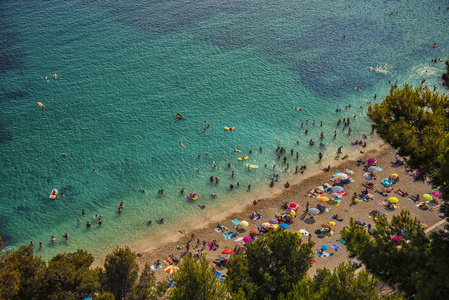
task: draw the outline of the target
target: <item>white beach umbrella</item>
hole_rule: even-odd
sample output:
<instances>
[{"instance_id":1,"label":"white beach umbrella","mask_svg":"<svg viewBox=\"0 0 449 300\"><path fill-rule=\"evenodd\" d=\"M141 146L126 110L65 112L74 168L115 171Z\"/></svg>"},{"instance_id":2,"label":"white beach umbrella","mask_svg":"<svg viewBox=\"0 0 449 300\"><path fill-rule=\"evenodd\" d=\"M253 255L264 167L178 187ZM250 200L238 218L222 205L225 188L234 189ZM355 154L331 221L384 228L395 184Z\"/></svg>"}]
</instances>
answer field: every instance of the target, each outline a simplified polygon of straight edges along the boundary
<instances>
[{"instance_id":1,"label":"white beach umbrella","mask_svg":"<svg viewBox=\"0 0 449 300\"><path fill-rule=\"evenodd\" d=\"M336 178L340 180L345 180L349 178L349 177L348 175L343 173L340 173L336 175Z\"/></svg>"},{"instance_id":2,"label":"white beach umbrella","mask_svg":"<svg viewBox=\"0 0 449 300\"><path fill-rule=\"evenodd\" d=\"M373 172L373 173L378 171L378 168L376 166L372 166L368 168L368 172Z\"/></svg>"}]
</instances>

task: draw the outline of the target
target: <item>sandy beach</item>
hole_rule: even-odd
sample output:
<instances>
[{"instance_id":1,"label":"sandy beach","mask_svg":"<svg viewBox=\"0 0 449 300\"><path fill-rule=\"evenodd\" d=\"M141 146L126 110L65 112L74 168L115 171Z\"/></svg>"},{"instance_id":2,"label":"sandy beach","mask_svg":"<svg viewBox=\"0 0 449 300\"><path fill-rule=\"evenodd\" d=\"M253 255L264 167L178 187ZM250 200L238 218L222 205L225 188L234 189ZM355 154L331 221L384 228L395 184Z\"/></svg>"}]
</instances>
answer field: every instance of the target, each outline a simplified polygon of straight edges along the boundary
<instances>
[{"instance_id":1,"label":"sandy beach","mask_svg":"<svg viewBox=\"0 0 449 300\"><path fill-rule=\"evenodd\" d=\"M419 209L413 201L396 193L398 189L405 191L410 195L432 193L431 185L423 182L415 182L413 177L409 175L404 166L394 165L396 152L386 144L374 147L359 155L354 155L344 160L335 160L329 172L324 171L304 179L288 188L281 189L267 197L256 197L258 203L247 202L243 205L233 207L211 216L205 217L166 234L130 246L132 250L138 252L138 262L142 268L146 262L152 265L159 259L163 267L154 271L158 281L168 276L163 270L165 266L163 260L172 254L179 259L182 252L186 251L186 244L190 241L190 253L196 253L200 249L210 260L225 256L220 253L226 249L233 249L238 244L243 244L243 242L235 243L236 238L225 240L222 235L214 230L219 223L236 233L231 220L236 219L249 222L249 226L240 232L238 237L248 236L250 231L263 223L275 218L275 214L279 214L285 211L281 206L286 202L296 202L299 206L297 216L286 230L293 232L304 229L312 234L311 241L315 243L314 251L320 249L321 245L327 245L328 249L326 253L333 254L325 259L315 254L315 261L309 271L312 276L318 268L327 268L332 269L340 263L349 260L348 252L345 246L336 241L340 238L339 231L348 224L351 217L359 221L374 224L368 213L374 210L387 214L388 218L404 210L410 211L412 216L416 217L426 225L431 226L441 220L437 207L432 211ZM311 208L319 204L316 197L307 196L307 192L325 183L331 183L331 176L337 172L344 172L348 169L355 172L349 175L354 181L344 186L344 190L348 195L341 197L342 203L338 206L323 203L329 210L318 215L313 220L308 216L302 217L307 201ZM377 166L385 170L377 173L377 180L367 180L363 176L366 171L364 165L357 166L357 159L367 160L372 157L377 158ZM320 238L314 233L316 229L321 229L321 225L334 221L331 217L337 213L343 220L332 227L333 235ZM373 200L352 203L352 196L355 192L359 194L366 189L362 184L369 181L374 182L374 188L367 191L375 196ZM383 190L387 188L381 184L381 180L389 177L393 172L399 175L400 181L392 186L393 190L385 197L375 192ZM399 198L398 208L392 211L378 204L392 196ZM214 251L209 251L207 243L203 250L203 241L211 243L215 239L220 247ZM251 220L250 215L255 211L264 217L256 221ZM336 242L342 249L335 252L329 245ZM103 266L104 260L96 260L94 266ZM282 186L286 183L281 180L275 185ZM182 251L177 249L177 245L183 245ZM308 237L303 236L302 240L307 243ZM332 199L334 194L324 194ZM197 244L198 238L201 244Z\"/></svg>"}]
</instances>

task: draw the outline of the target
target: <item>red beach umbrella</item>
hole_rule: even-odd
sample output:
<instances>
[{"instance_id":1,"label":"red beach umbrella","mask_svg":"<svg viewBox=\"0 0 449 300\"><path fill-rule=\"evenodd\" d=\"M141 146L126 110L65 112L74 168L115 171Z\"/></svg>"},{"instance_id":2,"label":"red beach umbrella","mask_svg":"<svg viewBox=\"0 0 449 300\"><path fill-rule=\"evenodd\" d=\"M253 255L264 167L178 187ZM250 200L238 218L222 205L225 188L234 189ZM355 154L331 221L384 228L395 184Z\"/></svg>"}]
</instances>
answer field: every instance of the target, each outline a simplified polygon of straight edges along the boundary
<instances>
[{"instance_id":1,"label":"red beach umbrella","mask_svg":"<svg viewBox=\"0 0 449 300\"><path fill-rule=\"evenodd\" d=\"M234 253L234 251L229 249L227 249L223 251L222 254L229 255L235 254Z\"/></svg>"},{"instance_id":2,"label":"red beach umbrella","mask_svg":"<svg viewBox=\"0 0 449 300\"><path fill-rule=\"evenodd\" d=\"M288 208L295 210L297 210L299 207L300 206L296 203L290 203L288 206Z\"/></svg>"}]
</instances>

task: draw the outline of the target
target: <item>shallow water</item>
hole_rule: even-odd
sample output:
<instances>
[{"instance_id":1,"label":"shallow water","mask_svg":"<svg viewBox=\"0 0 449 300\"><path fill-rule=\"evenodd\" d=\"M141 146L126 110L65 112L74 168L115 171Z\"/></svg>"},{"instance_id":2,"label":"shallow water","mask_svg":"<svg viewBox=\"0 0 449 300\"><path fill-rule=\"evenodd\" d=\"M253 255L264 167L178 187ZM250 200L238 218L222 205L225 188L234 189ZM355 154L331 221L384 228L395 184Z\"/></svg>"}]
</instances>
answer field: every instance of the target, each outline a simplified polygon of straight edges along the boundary
<instances>
[{"instance_id":1,"label":"shallow water","mask_svg":"<svg viewBox=\"0 0 449 300\"><path fill-rule=\"evenodd\" d=\"M290 168L281 175L288 180L297 165L317 166L319 150L327 160L333 157L338 146L351 147L349 142L360 138L363 132L370 133L370 126L365 115L366 101L381 101L390 88L388 81L418 85L425 79L427 85L448 93L439 83L445 63L431 63L431 59L447 57L449 42L445 37L449 12L444 7L445 1L331 1L112 1L0 1L0 106L0 173L1 233L7 247L15 248L22 244L45 242L40 254L47 259L59 252L86 249L98 257L115 246L150 237L182 222L193 219L203 213L196 204L205 203L209 210L267 187L274 171L263 165L285 167L274 155L277 145L300 152L298 161L287 155ZM351 136L336 127L337 119L351 117ZM94 225L87 231L85 224L96 214L102 214L103 226ZM319 133L324 131L326 148L310 147L308 141L313 138L319 144ZM187 199L178 192L183 187L187 193L199 192L197 203ZM164 217L165 225L148 228L144 222ZM47 198L54 187L66 195L53 201ZM247 171L245 163L260 165L258 170ZM60 237L67 231L70 235L70 246ZM122 214L118 216L117 207L123 199L125 204ZM220 177L220 184L209 183L209 176ZM59 238L56 245L49 245L51 234ZM223 126L236 126L235 132L224 132ZM175 121L177 111L186 116L185 120ZM228 187L238 182L242 184L231 192ZM250 156L246 162L237 161L238 156ZM318 123L299 128L307 120ZM339 135L335 140L332 136L335 129ZM234 165L230 170L226 165L229 161ZM210 126L206 133L204 119ZM163 188L164 196L156 193ZM211 199L212 191L219 196ZM246 153L234 153L235 148ZM39 100L46 108L37 106Z\"/></svg>"}]
</instances>

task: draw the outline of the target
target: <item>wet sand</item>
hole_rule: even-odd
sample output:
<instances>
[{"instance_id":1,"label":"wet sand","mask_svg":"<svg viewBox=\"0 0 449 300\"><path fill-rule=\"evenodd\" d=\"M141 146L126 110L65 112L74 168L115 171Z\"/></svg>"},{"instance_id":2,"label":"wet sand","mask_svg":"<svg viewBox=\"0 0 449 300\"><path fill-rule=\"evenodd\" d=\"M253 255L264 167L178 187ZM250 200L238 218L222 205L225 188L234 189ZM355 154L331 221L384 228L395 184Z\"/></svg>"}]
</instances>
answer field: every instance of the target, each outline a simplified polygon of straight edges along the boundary
<instances>
[{"instance_id":1,"label":"wet sand","mask_svg":"<svg viewBox=\"0 0 449 300\"><path fill-rule=\"evenodd\" d=\"M142 241L130 246L132 250L137 252L139 265L143 267L145 263L153 264L159 259L163 266L155 271L157 280L161 280L169 275L162 270L167 266L162 261L171 254L178 258L182 252L186 250L186 244L190 239L190 252L195 253L203 248L202 244L197 247L197 240L209 242L216 240L220 247L214 251L209 251L207 244L203 252L210 260L225 256L220 253L226 249L233 249L238 244L244 244L234 242L235 239L224 240L221 234L213 230L221 223L235 233L231 220L236 219L241 221L245 220L250 224L245 230L240 232L239 237L248 236L250 230L284 211L282 205L286 202L294 202L299 204L298 215L293 220L288 231L293 232L304 229L313 234L311 241L315 243L314 250L318 250L324 243L328 248L327 253L334 253L326 258L314 256L315 261L308 273L313 275L319 267L332 269L342 262L349 260L348 252L345 246L337 242L340 237L339 232L343 227L348 225L351 217L362 222L371 223L374 227L374 222L369 216L369 212L377 210L387 214L388 218L404 209L410 211L412 216L431 226L440 221L438 209L431 211L419 210L412 201L395 193L397 189L405 190L410 195L431 193L431 186L424 182L415 182L413 177L406 172L405 167L393 165L395 150L386 145L377 145L364 153L357 155L353 151L350 157L344 160L338 159L333 160L330 171L317 173L307 178L300 177L299 182L292 185L287 189L282 188L285 182L281 179L276 185L276 189L268 196L252 194L245 202L224 208L218 213L211 215L205 214L204 217L149 240ZM343 172L347 169L355 171L350 177L356 181L345 185L345 191L349 194L341 198L342 202L340 206L335 206L323 203L330 211L317 215L313 220L309 217L301 218L307 201L310 203L310 208L315 207L319 202L314 198L307 196L307 192L323 183L330 183L331 175L339 171ZM368 181L362 176L366 172L363 165L357 166L357 158L365 160L371 157L378 159L377 166L383 168L384 172L377 172L377 179L372 181L376 186L368 192L374 195L374 200L352 204L352 196L354 192L360 193L366 189L361 184ZM313 232L317 229L321 229L321 224L327 224L335 213L345 220L332 227L334 235L319 239ZM400 181L392 186L394 189L386 198L374 191L387 189L379 182L384 178L388 178L392 173L397 173L400 177ZM393 195L399 199L398 208L394 211L387 210L386 206L379 206L378 203L384 200ZM265 217L257 221L250 220L250 215L255 211ZM329 247L330 243L336 243L343 248L337 252ZM96 260L94 266L103 266L104 260ZM250 199L259 199L255 206ZM177 245L183 245L183 250L177 250ZM303 241L307 242L308 237L302 237ZM191 234L196 234L192 241ZM150 226L159 226L157 223ZM334 197L329 193L329 198Z\"/></svg>"}]
</instances>

